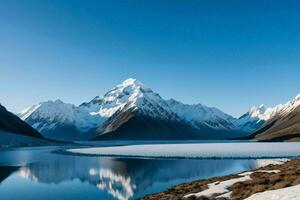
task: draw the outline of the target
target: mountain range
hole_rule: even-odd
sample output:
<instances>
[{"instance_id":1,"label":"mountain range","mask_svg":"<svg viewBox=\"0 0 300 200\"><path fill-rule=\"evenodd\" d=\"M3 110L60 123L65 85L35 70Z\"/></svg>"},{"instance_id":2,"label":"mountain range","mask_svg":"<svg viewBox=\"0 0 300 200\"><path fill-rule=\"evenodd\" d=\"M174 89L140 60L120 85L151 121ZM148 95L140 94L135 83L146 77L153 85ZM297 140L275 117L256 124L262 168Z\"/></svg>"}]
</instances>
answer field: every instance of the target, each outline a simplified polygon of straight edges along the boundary
<instances>
[{"instance_id":1,"label":"mountain range","mask_svg":"<svg viewBox=\"0 0 300 200\"><path fill-rule=\"evenodd\" d=\"M156 139L222 139L226 138L239 137L243 135L235 126L236 119L228 115L216 108L211 108L200 104L192 105L184 104L174 100L165 100L159 95L139 81L131 78L118 85L108 92L101 98L97 96L89 102L85 102L78 106L62 102L61 100L43 102L28 108L20 113L21 119L25 121L40 132L47 138L63 140L89 140L118 139L126 140L133 139L139 140Z\"/></svg>"},{"instance_id":2,"label":"mountain range","mask_svg":"<svg viewBox=\"0 0 300 200\"><path fill-rule=\"evenodd\" d=\"M65 141L88 140L183 140L206 139L225 139L248 138L260 140L272 140L274 137L278 140L289 140L294 138L300 132L294 131L299 129L299 109L300 95L286 104L281 104L274 107L267 108L263 105L257 107L253 107L246 113L239 118L235 118L214 107L210 107L200 104L195 104L191 105L182 103L173 99L165 100L157 93L136 79L131 78L126 80L109 91L102 97L97 96L90 101L82 103L78 106L71 104L62 102L61 100L43 102L32 106L24 110L19 114L20 118L42 134L46 138Z\"/></svg>"}]
</instances>

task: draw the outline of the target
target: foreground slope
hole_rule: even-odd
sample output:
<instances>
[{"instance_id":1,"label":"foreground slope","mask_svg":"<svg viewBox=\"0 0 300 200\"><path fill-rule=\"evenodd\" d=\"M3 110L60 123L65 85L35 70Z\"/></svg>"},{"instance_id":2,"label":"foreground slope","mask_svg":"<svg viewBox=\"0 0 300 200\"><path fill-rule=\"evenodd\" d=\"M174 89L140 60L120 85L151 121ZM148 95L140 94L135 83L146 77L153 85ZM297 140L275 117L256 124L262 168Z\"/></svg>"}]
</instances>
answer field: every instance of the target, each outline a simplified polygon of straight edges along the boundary
<instances>
[{"instance_id":1,"label":"foreground slope","mask_svg":"<svg viewBox=\"0 0 300 200\"><path fill-rule=\"evenodd\" d=\"M44 139L42 135L25 122L15 115L9 112L1 105L0 106L0 147L7 147L26 146L30 146L47 145L55 143Z\"/></svg>"},{"instance_id":2,"label":"foreground slope","mask_svg":"<svg viewBox=\"0 0 300 200\"><path fill-rule=\"evenodd\" d=\"M15 115L7 111L5 107L1 105L0 106L0 130L7 132L9 132L25 136L28 136L38 138L43 138L41 134L19 118Z\"/></svg>"}]
</instances>

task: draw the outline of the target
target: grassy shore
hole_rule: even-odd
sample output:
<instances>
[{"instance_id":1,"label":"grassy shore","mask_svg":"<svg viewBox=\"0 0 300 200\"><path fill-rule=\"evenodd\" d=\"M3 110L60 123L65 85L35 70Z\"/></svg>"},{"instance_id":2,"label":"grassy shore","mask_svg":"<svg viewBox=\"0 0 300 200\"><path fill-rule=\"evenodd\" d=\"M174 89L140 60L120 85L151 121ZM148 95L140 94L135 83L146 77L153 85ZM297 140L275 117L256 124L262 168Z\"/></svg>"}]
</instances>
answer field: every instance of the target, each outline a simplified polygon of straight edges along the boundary
<instances>
[{"instance_id":1,"label":"grassy shore","mask_svg":"<svg viewBox=\"0 0 300 200\"><path fill-rule=\"evenodd\" d=\"M300 184L300 158L295 158L283 164L279 165L269 165L258 169L253 171L250 175L250 179L246 181L242 182L238 182L234 184L227 188L230 193L229 197L217 197L221 195L221 194L216 193L210 196L202 196L192 195L187 198L186 199L186 195L200 192L205 190L209 188L208 184L225 181L241 177L241 175L239 174L230 175L222 177L217 177L204 180L199 180L188 183L181 184L171 188L164 192L159 193L146 196L140 199L145 200L154 200L161 199L159 200L193 199L210 200L214 199L223 200L227 199L236 200L240 200L249 197L253 194L270 190L274 190ZM271 171L276 171L276 173Z\"/></svg>"}]
</instances>

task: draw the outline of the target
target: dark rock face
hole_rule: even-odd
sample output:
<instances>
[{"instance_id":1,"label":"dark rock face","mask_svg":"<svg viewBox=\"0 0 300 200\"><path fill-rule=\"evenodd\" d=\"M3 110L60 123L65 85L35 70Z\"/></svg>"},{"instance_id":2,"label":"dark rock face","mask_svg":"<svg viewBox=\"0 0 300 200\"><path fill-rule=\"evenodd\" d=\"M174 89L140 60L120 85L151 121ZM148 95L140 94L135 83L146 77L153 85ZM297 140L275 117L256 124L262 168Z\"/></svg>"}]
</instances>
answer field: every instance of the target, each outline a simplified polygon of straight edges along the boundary
<instances>
[{"instance_id":1,"label":"dark rock face","mask_svg":"<svg viewBox=\"0 0 300 200\"><path fill-rule=\"evenodd\" d=\"M151 119L153 118L132 116L124 123L120 124L116 124L116 127L106 134L101 134L92 140L108 140L112 139L121 140L168 140L191 139L199 139L195 133L191 133L188 129L184 130L184 127L189 127L182 125L174 123L176 122L171 122L159 120Z\"/></svg>"},{"instance_id":2,"label":"dark rock face","mask_svg":"<svg viewBox=\"0 0 300 200\"><path fill-rule=\"evenodd\" d=\"M43 137L39 132L32 128L32 127L15 115L7 111L6 108L1 105L0 106L0 130L2 130L8 132L14 133L27 136L38 138L43 138Z\"/></svg>"},{"instance_id":3,"label":"dark rock face","mask_svg":"<svg viewBox=\"0 0 300 200\"><path fill-rule=\"evenodd\" d=\"M102 127L101 129L98 129L99 135L91 140L182 140L221 139L233 137L234 135L240 133L227 132L223 130L217 130L203 126L202 128L194 128L188 124L180 120L175 119L165 120L153 118L149 116L141 114L141 112L137 110L135 111L128 110L124 112L118 112L111 117Z\"/></svg>"},{"instance_id":4,"label":"dark rock face","mask_svg":"<svg viewBox=\"0 0 300 200\"><path fill-rule=\"evenodd\" d=\"M0 166L0 184L8 177L14 172L18 170L19 168L20 167L5 166Z\"/></svg>"}]
</instances>

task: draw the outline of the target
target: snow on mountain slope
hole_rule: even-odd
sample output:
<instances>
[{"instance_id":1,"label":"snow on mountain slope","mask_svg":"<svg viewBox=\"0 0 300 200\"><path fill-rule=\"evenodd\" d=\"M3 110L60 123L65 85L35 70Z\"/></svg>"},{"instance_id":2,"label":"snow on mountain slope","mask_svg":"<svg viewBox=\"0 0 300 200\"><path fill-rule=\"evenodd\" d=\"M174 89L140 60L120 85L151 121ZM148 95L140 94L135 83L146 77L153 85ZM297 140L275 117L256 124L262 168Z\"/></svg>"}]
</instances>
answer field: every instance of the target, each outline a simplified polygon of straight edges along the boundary
<instances>
[{"instance_id":1,"label":"snow on mountain slope","mask_svg":"<svg viewBox=\"0 0 300 200\"><path fill-rule=\"evenodd\" d=\"M87 108L86 107L94 109L89 109L89 111L99 115L107 118L112 116L117 111L121 110L126 107L126 109L134 109L132 110L141 109L145 115L150 115L153 117L159 118L170 117L170 115L174 115L169 108L167 103L156 93L142 83L135 79L129 78L122 83L118 85L107 93L105 94L103 98L99 99L97 107L93 101L83 104L79 107ZM154 111L155 107L162 108L160 113Z\"/></svg>"},{"instance_id":2,"label":"snow on mountain slope","mask_svg":"<svg viewBox=\"0 0 300 200\"><path fill-rule=\"evenodd\" d=\"M236 128L234 124L233 123L235 120L232 116L228 115L216 108L210 107L205 106L200 104L192 105L184 104L180 102L173 99L171 99L167 101L169 106L172 111L178 115L178 116L194 126L197 127L199 126L199 122L202 126L204 124L210 127L217 129L222 129L235 130Z\"/></svg>"},{"instance_id":3,"label":"snow on mountain slope","mask_svg":"<svg viewBox=\"0 0 300 200\"><path fill-rule=\"evenodd\" d=\"M65 103L60 100L52 101L43 102L26 109L20 113L20 118L28 123L34 128L43 133L46 137L54 139L62 139L55 137L51 137L52 132L58 131L66 131L66 129L71 132L78 133L82 132L86 132L93 128L97 127L101 121L101 117L97 115L92 115L85 110L75 106L75 105Z\"/></svg>"},{"instance_id":4,"label":"snow on mountain slope","mask_svg":"<svg viewBox=\"0 0 300 200\"><path fill-rule=\"evenodd\" d=\"M91 113L92 114L97 114L97 112L98 112L103 101L99 96L97 96L89 102L85 102L80 105L79 106L79 107L87 112Z\"/></svg>"},{"instance_id":5,"label":"snow on mountain slope","mask_svg":"<svg viewBox=\"0 0 300 200\"><path fill-rule=\"evenodd\" d=\"M266 109L264 105L263 104L258 107L254 106L251 107L250 111L245 114L235 121L235 125L240 129L247 132L252 132L258 129L265 121L265 119L269 117L269 116L265 114L267 109Z\"/></svg>"},{"instance_id":6,"label":"snow on mountain slope","mask_svg":"<svg viewBox=\"0 0 300 200\"><path fill-rule=\"evenodd\" d=\"M273 108L274 112L273 116L278 115L282 116L286 115L290 113L300 106L300 94L296 95L292 100L287 102L288 103L278 105Z\"/></svg>"}]
</instances>

